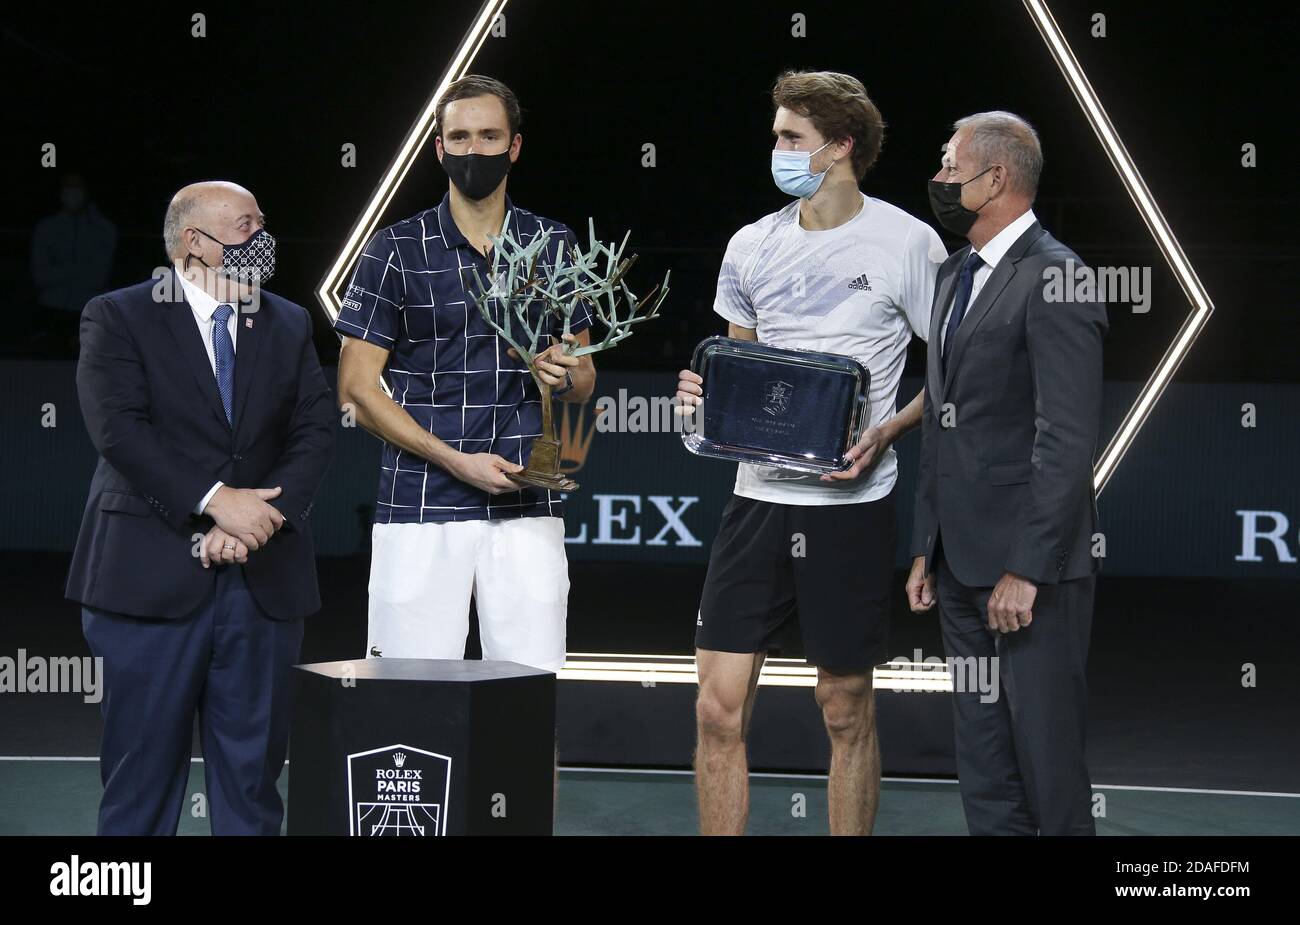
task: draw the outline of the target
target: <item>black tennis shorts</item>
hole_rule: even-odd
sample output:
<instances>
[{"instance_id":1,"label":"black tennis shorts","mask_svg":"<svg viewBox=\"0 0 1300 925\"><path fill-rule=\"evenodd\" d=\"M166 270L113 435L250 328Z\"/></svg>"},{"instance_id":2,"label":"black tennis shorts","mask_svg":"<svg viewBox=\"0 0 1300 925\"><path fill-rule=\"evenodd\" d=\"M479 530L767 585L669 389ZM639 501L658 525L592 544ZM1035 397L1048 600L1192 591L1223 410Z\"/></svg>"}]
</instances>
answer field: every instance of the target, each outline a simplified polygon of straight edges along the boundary
<instances>
[{"instance_id":1,"label":"black tennis shorts","mask_svg":"<svg viewBox=\"0 0 1300 925\"><path fill-rule=\"evenodd\" d=\"M813 506L781 504L733 496L726 506L712 549L697 622L696 648L727 652L776 654L779 633L790 618L798 619L807 662L836 673L863 672L885 660L896 537L895 501L892 493L872 502Z\"/></svg>"}]
</instances>

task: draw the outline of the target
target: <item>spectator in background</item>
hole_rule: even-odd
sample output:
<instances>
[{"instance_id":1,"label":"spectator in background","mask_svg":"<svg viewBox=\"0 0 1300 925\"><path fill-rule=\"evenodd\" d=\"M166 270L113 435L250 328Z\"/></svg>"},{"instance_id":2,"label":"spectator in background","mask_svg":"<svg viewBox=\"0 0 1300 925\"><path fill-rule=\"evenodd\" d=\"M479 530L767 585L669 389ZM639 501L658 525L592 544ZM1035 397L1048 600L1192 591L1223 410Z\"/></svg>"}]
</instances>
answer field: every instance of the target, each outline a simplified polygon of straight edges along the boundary
<instances>
[{"instance_id":1,"label":"spectator in background","mask_svg":"<svg viewBox=\"0 0 1300 925\"><path fill-rule=\"evenodd\" d=\"M33 234L31 271L37 294L38 310L33 336L42 352L73 355L76 351L78 319L85 304L108 287L117 243L117 227L90 201L86 182L80 174L70 173L63 177L60 190L61 210L38 221Z\"/></svg>"}]
</instances>

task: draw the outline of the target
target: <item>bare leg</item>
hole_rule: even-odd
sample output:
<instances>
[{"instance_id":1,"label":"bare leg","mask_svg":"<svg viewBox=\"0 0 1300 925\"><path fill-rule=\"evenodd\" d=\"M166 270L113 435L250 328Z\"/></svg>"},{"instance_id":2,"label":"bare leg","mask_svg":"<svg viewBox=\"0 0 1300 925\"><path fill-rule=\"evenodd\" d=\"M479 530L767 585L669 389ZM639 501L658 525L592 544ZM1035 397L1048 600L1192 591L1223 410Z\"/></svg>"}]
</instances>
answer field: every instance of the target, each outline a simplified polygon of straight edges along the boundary
<instances>
[{"instance_id":1,"label":"bare leg","mask_svg":"<svg viewBox=\"0 0 1300 925\"><path fill-rule=\"evenodd\" d=\"M751 654L696 650L699 690L697 700L697 743L695 765L701 834L744 834L749 808L748 772L745 743L760 673L766 653Z\"/></svg>"},{"instance_id":2,"label":"bare leg","mask_svg":"<svg viewBox=\"0 0 1300 925\"><path fill-rule=\"evenodd\" d=\"M879 796L881 765L875 719L872 674L833 674L819 668L816 694L830 739L832 753L828 787L829 818L831 835L869 835L873 829Z\"/></svg>"}]
</instances>

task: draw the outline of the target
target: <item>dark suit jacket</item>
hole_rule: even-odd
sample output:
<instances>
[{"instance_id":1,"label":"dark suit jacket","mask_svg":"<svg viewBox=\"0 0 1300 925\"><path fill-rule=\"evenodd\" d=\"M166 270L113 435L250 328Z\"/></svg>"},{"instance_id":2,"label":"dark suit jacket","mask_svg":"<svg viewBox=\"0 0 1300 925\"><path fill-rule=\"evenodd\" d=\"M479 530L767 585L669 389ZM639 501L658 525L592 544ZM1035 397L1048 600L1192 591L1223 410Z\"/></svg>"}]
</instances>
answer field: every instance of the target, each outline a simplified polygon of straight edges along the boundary
<instances>
[{"instance_id":1,"label":"dark suit jacket","mask_svg":"<svg viewBox=\"0 0 1300 925\"><path fill-rule=\"evenodd\" d=\"M100 458L93 477L65 594L87 606L139 617L181 618L196 608L214 586L216 568L205 570L195 552L198 535L207 533L214 521L191 513L217 479L234 488L282 487L282 495L270 502L285 516L285 524L266 546L250 554L243 574L257 602L274 619L296 619L320 608L309 519L313 499L332 454L336 427L333 398L316 357L309 314L300 306L264 291L257 312L239 315L234 376L233 426L227 422L205 344L175 276L130 286L92 299L83 310L77 384L84 421Z\"/></svg>"},{"instance_id":2,"label":"dark suit jacket","mask_svg":"<svg viewBox=\"0 0 1300 925\"><path fill-rule=\"evenodd\" d=\"M940 269L932 312L912 555L924 555L931 570L937 541L954 576L966 586L989 587L1009 571L1042 584L1092 575L1098 562L1091 554L1092 536L1098 529L1093 474L1102 400L1102 341L1109 325L1102 303L1045 302L1044 268L1084 262L1035 223L1017 239L986 281L954 335L946 376L941 369L940 330L970 246L953 253ZM950 406L952 426L943 426L944 406Z\"/></svg>"}]
</instances>

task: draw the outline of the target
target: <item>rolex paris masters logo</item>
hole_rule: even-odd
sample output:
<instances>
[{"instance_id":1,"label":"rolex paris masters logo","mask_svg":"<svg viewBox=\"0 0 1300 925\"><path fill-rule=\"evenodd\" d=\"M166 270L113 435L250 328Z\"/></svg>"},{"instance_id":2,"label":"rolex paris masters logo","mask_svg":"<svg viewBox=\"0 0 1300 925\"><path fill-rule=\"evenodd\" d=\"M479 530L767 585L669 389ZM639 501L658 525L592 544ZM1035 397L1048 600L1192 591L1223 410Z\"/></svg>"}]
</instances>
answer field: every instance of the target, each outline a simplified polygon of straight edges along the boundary
<instances>
[{"instance_id":1,"label":"rolex paris masters logo","mask_svg":"<svg viewBox=\"0 0 1300 925\"><path fill-rule=\"evenodd\" d=\"M450 781L451 757L399 744L348 755L349 816L350 836L437 836L446 834Z\"/></svg>"},{"instance_id":2,"label":"rolex paris masters logo","mask_svg":"<svg viewBox=\"0 0 1300 925\"><path fill-rule=\"evenodd\" d=\"M793 388L791 384L778 380L765 382L764 389L764 399L763 410L768 414L774 416L781 416L788 410Z\"/></svg>"}]
</instances>

